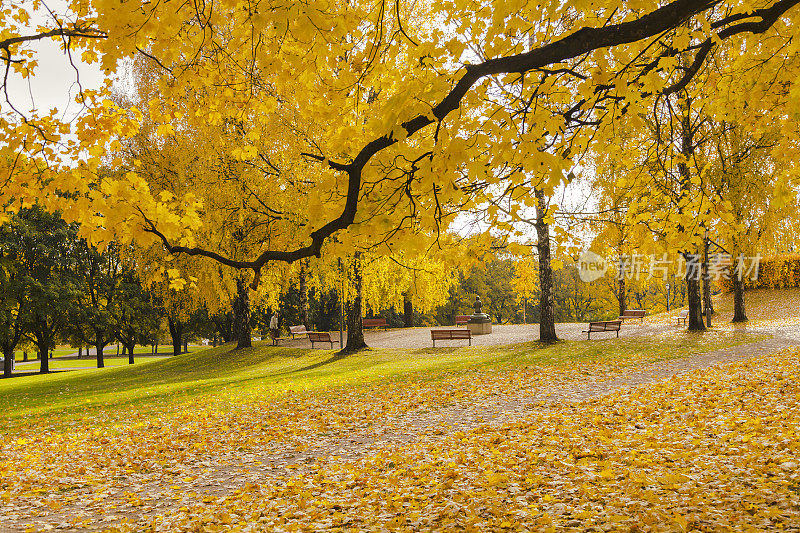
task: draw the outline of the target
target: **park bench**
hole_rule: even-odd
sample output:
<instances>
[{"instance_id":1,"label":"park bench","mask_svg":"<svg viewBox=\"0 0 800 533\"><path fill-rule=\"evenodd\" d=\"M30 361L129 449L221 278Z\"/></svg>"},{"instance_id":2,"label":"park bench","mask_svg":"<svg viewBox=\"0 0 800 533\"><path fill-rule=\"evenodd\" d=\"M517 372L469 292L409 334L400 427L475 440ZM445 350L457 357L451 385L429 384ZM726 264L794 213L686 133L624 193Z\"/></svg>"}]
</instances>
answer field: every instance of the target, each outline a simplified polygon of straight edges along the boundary
<instances>
[{"instance_id":1,"label":"park bench","mask_svg":"<svg viewBox=\"0 0 800 533\"><path fill-rule=\"evenodd\" d=\"M619 333L622 322L621 320L616 320L612 321L606 321L590 322L588 331L582 331L582 333L587 333L587 340L589 340L591 332L607 332L616 331L618 337L619 337Z\"/></svg>"},{"instance_id":2,"label":"park bench","mask_svg":"<svg viewBox=\"0 0 800 533\"><path fill-rule=\"evenodd\" d=\"M451 329L446 330L431 330L431 335L433 346L435 348L435 340L455 340L468 339L470 347L471 345L471 331L468 329Z\"/></svg>"},{"instance_id":3,"label":"park bench","mask_svg":"<svg viewBox=\"0 0 800 533\"><path fill-rule=\"evenodd\" d=\"M682 310L679 315L675 316L677 320L677 325L679 326L681 321L683 321L683 325L685 326L688 318L689 311L687 308L686 310Z\"/></svg>"},{"instance_id":4,"label":"park bench","mask_svg":"<svg viewBox=\"0 0 800 533\"><path fill-rule=\"evenodd\" d=\"M365 328L371 327L382 328L387 329L387 322L385 318L363 318L362 321L362 326Z\"/></svg>"},{"instance_id":5,"label":"park bench","mask_svg":"<svg viewBox=\"0 0 800 533\"><path fill-rule=\"evenodd\" d=\"M468 315L456 315L455 320L455 324L456 326L465 325L469 322L470 316Z\"/></svg>"},{"instance_id":6,"label":"park bench","mask_svg":"<svg viewBox=\"0 0 800 533\"><path fill-rule=\"evenodd\" d=\"M270 329L269 336L270 338L273 346L277 346L279 345L279 341L283 339L275 334L276 333L271 330Z\"/></svg>"},{"instance_id":7,"label":"park bench","mask_svg":"<svg viewBox=\"0 0 800 533\"><path fill-rule=\"evenodd\" d=\"M646 311L639 309L629 309L631 310L626 310L617 318L624 322L625 320L639 318L642 323L643 319L646 315Z\"/></svg>"},{"instance_id":8,"label":"park bench","mask_svg":"<svg viewBox=\"0 0 800 533\"><path fill-rule=\"evenodd\" d=\"M293 339L300 335L305 335L309 333L305 326L306 325L299 325L297 326L290 326L290 333Z\"/></svg>"},{"instance_id":9,"label":"park bench","mask_svg":"<svg viewBox=\"0 0 800 533\"><path fill-rule=\"evenodd\" d=\"M333 340L328 332L307 332L308 338L311 343L312 349L315 342L325 342L329 343L332 350L334 342L340 342L337 340Z\"/></svg>"}]
</instances>

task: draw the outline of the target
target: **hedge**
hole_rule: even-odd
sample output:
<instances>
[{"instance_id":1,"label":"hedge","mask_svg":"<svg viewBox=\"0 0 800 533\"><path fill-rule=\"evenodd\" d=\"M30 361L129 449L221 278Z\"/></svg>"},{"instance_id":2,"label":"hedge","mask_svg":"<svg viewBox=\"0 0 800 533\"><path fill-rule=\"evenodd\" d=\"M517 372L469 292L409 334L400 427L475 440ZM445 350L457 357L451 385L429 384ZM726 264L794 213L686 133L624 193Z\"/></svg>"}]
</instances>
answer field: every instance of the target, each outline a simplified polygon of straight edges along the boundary
<instances>
[{"instance_id":1,"label":"hedge","mask_svg":"<svg viewBox=\"0 0 800 533\"><path fill-rule=\"evenodd\" d=\"M771 288L769 289L800 287L800 254L792 254L788 255L770 256L760 257L757 280L750 280L751 272L743 272L746 289L763 288ZM733 259L729 278L721 277L718 281L722 289L726 291L733 291L732 277L735 273L736 259ZM750 267L751 259L745 257L745 268Z\"/></svg>"}]
</instances>

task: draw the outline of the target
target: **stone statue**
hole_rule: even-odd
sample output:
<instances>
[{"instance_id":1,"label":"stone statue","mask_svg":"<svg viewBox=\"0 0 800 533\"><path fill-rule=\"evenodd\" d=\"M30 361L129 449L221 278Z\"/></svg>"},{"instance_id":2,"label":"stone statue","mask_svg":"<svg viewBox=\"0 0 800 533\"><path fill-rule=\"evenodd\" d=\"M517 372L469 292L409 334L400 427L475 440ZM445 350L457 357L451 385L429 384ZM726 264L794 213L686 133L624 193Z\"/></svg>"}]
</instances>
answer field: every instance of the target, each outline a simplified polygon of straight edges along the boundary
<instances>
[{"instance_id":1,"label":"stone statue","mask_svg":"<svg viewBox=\"0 0 800 533\"><path fill-rule=\"evenodd\" d=\"M479 335L491 333L492 329L491 319L488 315L482 312L482 303L479 296L477 296L474 305L474 313L470 318L467 324L468 330L469 328L473 335Z\"/></svg>"}]
</instances>

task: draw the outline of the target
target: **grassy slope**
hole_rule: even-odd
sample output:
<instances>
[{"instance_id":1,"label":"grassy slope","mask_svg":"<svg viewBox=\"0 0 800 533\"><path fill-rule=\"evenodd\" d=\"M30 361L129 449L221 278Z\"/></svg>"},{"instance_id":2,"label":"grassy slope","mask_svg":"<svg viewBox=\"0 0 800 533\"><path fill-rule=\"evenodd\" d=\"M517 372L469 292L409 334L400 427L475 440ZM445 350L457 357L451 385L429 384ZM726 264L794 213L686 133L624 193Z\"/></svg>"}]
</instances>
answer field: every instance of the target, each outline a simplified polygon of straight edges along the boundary
<instances>
[{"instance_id":1,"label":"grassy slope","mask_svg":"<svg viewBox=\"0 0 800 533\"><path fill-rule=\"evenodd\" d=\"M713 303L715 311L713 318L713 325L715 329L728 330L746 328L765 328L800 325L800 288L789 288L785 289L765 289L747 290L745 298L747 322L735 325L730 322L733 316L733 293L723 293L713 296ZM681 310L687 309L684 307L674 307L670 312L656 313L645 318L646 323L676 326L675 318Z\"/></svg>"},{"instance_id":2,"label":"grassy slope","mask_svg":"<svg viewBox=\"0 0 800 533\"><path fill-rule=\"evenodd\" d=\"M96 361L95 356L78 358L61 358L57 357L50 360L49 366L50 370L72 369L96 369ZM40 360L30 360L27 362L17 361L15 373L35 373L39 372L40 366ZM115 366L121 366L129 364L128 356L104 355L104 364L106 367ZM163 355L157 357L141 354L135 355L135 364L154 359L162 359L169 356Z\"/></svg>"},{"instance_id":3,"label":"grassy slope","mask_svg":"<svg viewBox=\"0 0 800 533\"><path fill-rule=\"evenodd\" d=\"M34 418L40 423L60 425L71 423L86 416L99 417L111 423L125 418L127 407L135 407L137 412L156 415L169 411L182 402L199 398L213 403L215 395L236 396L243 402L249 398L280 395L288 391L313 391L341 387L350 387L394 380L438 380L459 373L486 371L507 371L525 365L560 367L599 362L617 367L681 356L736 344L752 342L756 337L744 334L715 332L703 335L672 333L650 338L630 338L561 343L546 347L531 343L501 347L428 348L409 352L373 350L342 359L336 358L333 351L281 348L258 343L253 349L239 350L223 347L135 365L89 371L60 373L0 380L0 424L9 430Z\"/></svg>"},{"instance_id":4,"label":"grassy slope","mask_svg":"<svg viewBox=\"0 0 800 533\"><path fill-rule=\"evenodd\" d=\"M760 289L747 291L745 295L745 304L746 314L749 320L746 325L750 327L777 327L800 324L800 288L789 288L780 290ZM718 314L715 318L718 324L723 325L731 320L733 316L733 295L724 293L714 297L714 306Z\"/></svg>"},{"instance_id":5,"label":"grassy slope","mask_svg":"<svg viewBox=\"0 0 800 533\"><path fill-rule=\"evenodd\" d=\"M175 402L199 397L210 399L223 393L240 396L245 401L248 397L280 395L287 390L297 391L356 386L390 380L438 380L454 372L465 373L486 370L512 370L519 365L561 366L570 362L603 362L618 366L682 356L755 340L752 336L737 335L727 326L733 311L731 295L719 295L717 299L715 325L720 331L699 335L685 334L681 328L658 337L597 340L586 342L564 342L543 349L534 343L502 347L443 348L409 351L375 350L343 359L335 359L333 351L277 348L258 343L252 350L237 351L224 347L163 359L138 357L136 366L113 368L114 363L126 363L128 358L108 358L106 369L29 376L0 381L0 425L10 427L42 415L53 421L69 420L96 414L116 419L124 417L125 406L134 405L145 412L161 412L171 409ZM747 311L751 326L800 324L800 289L747 291ZM50 361L53 366L93 366L93 359ZM671 321L673 313L650 316L652 322Z\"/></svg>"}]
</instances>

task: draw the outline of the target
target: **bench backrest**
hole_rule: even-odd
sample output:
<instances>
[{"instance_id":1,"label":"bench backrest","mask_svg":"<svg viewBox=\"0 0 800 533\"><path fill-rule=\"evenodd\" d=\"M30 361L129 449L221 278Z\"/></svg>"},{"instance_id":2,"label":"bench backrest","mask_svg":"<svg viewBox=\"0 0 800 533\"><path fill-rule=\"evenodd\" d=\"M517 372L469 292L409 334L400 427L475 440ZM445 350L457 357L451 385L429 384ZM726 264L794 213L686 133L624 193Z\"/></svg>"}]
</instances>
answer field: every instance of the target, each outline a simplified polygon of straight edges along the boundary
<instances>
[{"instance_id":1,"label":"bench backrest","mask_svg":"<svg viewBox=\"0 0 800 533\"><path fill-rule=\"evenodd\" d=\"M365 318L361 320L364 327L377 327L381 326L386 327L387 323L385 318Z\"/></svg>"},{"instance_id":2,"label":"bench backrest","mask_svg":"<svg viewBox=\"0 0 800 533\"><path fill-rule=\"evenodd\" d=\"M593 332L596 331L612 331L619 330L621 326L622 322L618 320L616 321L607 321L589 322L589 330Z\"/></svg>"},{"instance_id":3,"label":"bench backrest","mask_svg":"<svg viewBox=\"0 0 800 533\"><path fill-rule=\"evenodd\" d=\"M471 339L471 331L468 329L459 329L457 330L431 330L431 335L432 339L436 340L447 339Z\"/></svg>"},{"instance_id":4,"label":"bench backrest","mask_svg":"<svg viewBox=\"0 0 800 533\"><path fill-rule=\"evenodd\" d=\"M290 332L295 334L300 333L306 333L307 331L305 325L300 325L296 326L290 326Z\"/></svg>"},{"instance_id":5,"label":"bench backrest","mask_svg":"<svg viewBox=\"0 0 800 533\"><path fill-rule=\"evenodd\" d=\"M308 332L308 336L310 340L319 341L331 341L330 334L326 332Z\"/></svg>"},{"instance_id":6,"label":"bench backrest","mask_svg":"<svg viewBox=\"0 0 800 533\"><path fill-rule=\"evenodd\" d=\"M627 310L623 312L622 316L629 317L642 317L646 316L646 312L647 311L643 310L631 309L633 310Z\"/></svg>"},{"instance_id":7,"label":"bench backrest","mask_svg":"<svg viewBox=\"0 0 800 533\"><path fill-rule=\"evenodd\" d=\"M455 323L458 324L465 324L469 322L470 316L468 315L456 315L455 319Z\"/></svg>"}]
</instances>

